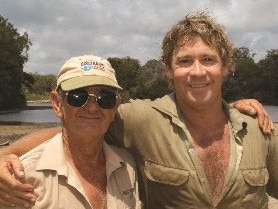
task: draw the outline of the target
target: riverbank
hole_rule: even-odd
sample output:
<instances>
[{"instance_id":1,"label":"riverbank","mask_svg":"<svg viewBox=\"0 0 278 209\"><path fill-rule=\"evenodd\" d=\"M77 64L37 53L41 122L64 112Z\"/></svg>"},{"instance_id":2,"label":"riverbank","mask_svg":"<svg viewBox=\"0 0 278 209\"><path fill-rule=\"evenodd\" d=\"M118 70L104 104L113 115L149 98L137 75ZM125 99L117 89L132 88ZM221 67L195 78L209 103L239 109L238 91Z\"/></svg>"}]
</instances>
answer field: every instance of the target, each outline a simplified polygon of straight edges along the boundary
<instances>
[{"instance_id":1,"label":"riverbank","mask_svg":"<svg viewBox=\"0 0 278 209\"><path fill-rule=\"evenodd\" d=\"M33 101L28 101L26 102L26 106L23 106L19 108L17 108L6 110L2 110L0 111L0 115L3 114L15 113L19 112L23 110L39 110L48 109L52 109L52 104L51 106L50 100L35 100Z\"/></svg>"},{"instance_id":2,"label":"riverbank","mask_svg":"<svg viewBox=\"0 0 278 209\"><path fill-rule=\"evenodd\" d=\"M3 145L6 145L11 143L18 139L18 138L27 134L41 129L46 128L57 126L57 123L23 123L13 122L7 123L9 122L0 122L0 148L2 144Z\"/></svg>"}]
</instances>

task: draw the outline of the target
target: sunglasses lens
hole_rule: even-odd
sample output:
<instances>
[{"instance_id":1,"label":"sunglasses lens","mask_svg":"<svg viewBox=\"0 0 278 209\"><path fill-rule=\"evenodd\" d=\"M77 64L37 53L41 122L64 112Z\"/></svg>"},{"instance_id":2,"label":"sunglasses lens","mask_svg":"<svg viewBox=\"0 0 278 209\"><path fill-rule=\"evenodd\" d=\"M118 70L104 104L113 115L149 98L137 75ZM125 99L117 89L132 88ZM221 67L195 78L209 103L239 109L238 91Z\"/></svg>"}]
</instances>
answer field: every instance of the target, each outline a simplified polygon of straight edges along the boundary
<instances>
[{"instance_id":1,"label":"sunglasses lens","mask_svg":"<svg viewBox=\"0 0 278 209\"><path fill-rule=\"evenodd\" d=\"M106 91L102 91L98 93L97 92L96 98L97 96L97 101L100 107L104 109L111 109L115 107L116 103L116 99L117 97L115 93L113 92Z\"/></svg>"},{"instance_id":2,"label":"sunglasses lens","mask_svg":"<svg viewBox=\"0 0 278 209\"><path fill-rule=\"evenodd\" d=\"M67 101L70 106L77 107L82 107L86 102L88 98L88 94L86 90L72 90L74 91L69 91L67 95Z\"/></svg>"},{"instance_id":3,"label":"sunglasses lens","mask_svg":"<svg viewBox=\"0 0 278 209\"><path fill-rule=\"evenodd\" d=\"M78 89L78 90L69 91L67 94L67 101L70 106L75 107L81 107L86 104L87 101L89 96L87 91ZM104 109L110 109L114 108L116 104L116 100L117 96L114 92L106 91L101 91L96 94L96 100L99 106Z\"/></svg>"}]
</instances>

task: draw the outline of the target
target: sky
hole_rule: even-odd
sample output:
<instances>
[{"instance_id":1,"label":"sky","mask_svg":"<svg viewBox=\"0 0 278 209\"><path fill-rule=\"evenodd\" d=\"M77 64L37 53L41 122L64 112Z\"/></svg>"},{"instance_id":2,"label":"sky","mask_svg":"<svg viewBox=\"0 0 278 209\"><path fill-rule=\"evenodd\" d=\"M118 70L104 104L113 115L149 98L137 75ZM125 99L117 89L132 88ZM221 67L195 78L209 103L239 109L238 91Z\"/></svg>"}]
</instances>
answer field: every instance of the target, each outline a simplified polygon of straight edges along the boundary
<instances>
[{"instance_id":1,"label":"sky","mask_svg":"<svg viewBox=\"0 0 278 209\"><path fill-rule=\"evenodd\" d=\"M206 9L220 23L226 27L229 37L237 47L246 46L256 53L255 61L263 59L267 50L278 49L278 1L274 0L171 0L46 0L0 0L0 14L17 28L19 33L27 32L32 43L29 53L29 60L24 67L25 72L43 74L56 74L64 62L71 57L86 54L92 54L106 58L113 57L123 58L127 56L139 60L142 65L152 59L160 59L162 38L171 26L191 12Z\"/></svg>"}]
</instances>

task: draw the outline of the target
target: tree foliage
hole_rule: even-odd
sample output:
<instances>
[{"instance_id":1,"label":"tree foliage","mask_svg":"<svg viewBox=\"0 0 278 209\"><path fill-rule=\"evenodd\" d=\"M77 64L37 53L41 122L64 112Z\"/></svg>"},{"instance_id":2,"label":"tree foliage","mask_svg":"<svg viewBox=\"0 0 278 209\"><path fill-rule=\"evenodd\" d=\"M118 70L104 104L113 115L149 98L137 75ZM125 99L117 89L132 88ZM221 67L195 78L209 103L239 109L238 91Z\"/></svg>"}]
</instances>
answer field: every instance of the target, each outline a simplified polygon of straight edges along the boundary
<instances>
[{"instance_id":1,"label":"tree foliage","mask_svg":"<svg viewBox=\"0 0 278 209\"><path fill-rule=\"evenodd\" d=\"M33 83L30 87L25 88L25 95L27 100L45 100L49 99L49 94L51 91L51 90L55 89L56 85L56 76L51 74L47 75L40 75L37 73L30 73L29 76L33 78L34 82Z\"/></svg>"},{"instance_id":2,"label":"tree foliage","mask_svg":"<svg viewBox=\"0 0 278 209\"><path fill-rule=\"evenodd\" d=\"M223 86L223 93L224 97L227 101L231 101L236 100L243 98L254 98L259 100L262 104L277 105L278 103L278 49L273 49L267 52L266 57L255 64L254 57L255 54L251 52L251 50L246 47L241 47L237 48L234 54L235 68L236 69L234 74L228 76L226 83Z\"/></svg>"},{"instance_id":3,"label":"tree foliage","mask_svg":"<svg viewBox=\"0 0 278 209\"><path fill-rule=\"evenodd\" d=\"M278 49L272 49L268 51L266 56L265 59L261 60L258 62L258 66L260 70L260 73L258 77L260 86L260 91L261 101L265 103L272 104L278 104Z\"/></svg>"},{"instance_id":4,"label":"tree foliage","mask_svg":"<svg viewBox=\"0 0 278 209\"><path fill-rule=\"evenodd\" d=\"M254 59L253 59L255 54L251 52L249 48L245 47L239 47L241 48L236 48L235 53L234 51L233 57L235 64L235 72L231 74L227 77L226 81L223 86L223 95L225 99L229 101L236 100L248 97L253 96L254 89L256 89L256 82L253 80L258 78L255 76L258 72L257 66L256 65Z\"/></svg>"},{"instance_id":5,"label":"tree foliage","mask_svg":"<svg viewBox=\"0 0 278 209\"><path fill-rule=\"evenodd\" d=\"M110 58L108 59L115 70L116 71L117 79L121 87L123 87L123 91L121 92L122 102L126 102L130 99L140 98L141 99L149 98L150 99L154 99L162 96L169 92L168 84L165 78L164 73L164 68L162 62L155 60L149 60L145 65L141 66L139 60L130 58L129 56L124 58Z\"/></svg>"},{"instance_id":6,"label":"tree foliage","mask_svg":"<svg viewBox=\"0 0 278 209\"><path fill-rule=\"evenodd\" d=\"M236 48L234 56L235 66L235 72L229 75L223 86L223 96L228 102L244 98L255 98L265 104L278 105L277 95L278 89L278 50L271 50L267 52L267 56L256 64L254 60L254 54L246 47ZM149 60L142 66L138 60L129 57L119 58L114 57L108 59L115 70L118 82L125 89L121 92L122 102L124 103L131 99L139 98L142 99L148 98L153 99L160 97L172 91L169 87L168 83L165 77L164 67L161 61L157 60ZM23 73L25 78L24 81L24 92L27 100L48 99L50 90L54 89L56 82L56 75L44 75Z\"/></svg>"},{"instance_id":7,"label":"tree foliage","mask_svg":"<svg viewBox=\"0 0 278 209\"><path fill-rule=\"evenodd\" d=\"M146 64L139 69L138 75L137 80L138 78L138 84L135 88L135 92L136 98L144 99L148 98L153 100L154 99L162 96L170 92L170 89L167 81L165 77L164 68L164 67L161 61L155 60L149 60Z\"/></svg>"},{"instance_id":8,"label":"tree foliage","mask_svg":"<svg viewBox=\"0 0 278 209\"><path fill-rule=\"evenodd\" d=\"M127 102L130 98L134 98L136 97L135 92L135 87L136 87L138 83L138 79L137 78L140 66L140 64L139 60L128 57L121 58L117 58L113 57L115 58L108 58L108 60L111 64L114 69L115 69L117 80L119 84L123 89L122 93L121 91L121 95L123 102Z\"/></svg>"},{"instance_id":9,"label":"tree foliage","mask_svg":"<svg viewBox=\"0 0 278 209\"><path fill-rule=\"evenodd\" d=\"M24 65L28 60L28 52L31 42L26 32L20 35L15 27L0 15L0 75L1 79L0 86L0 110L14 108L25 104L26 100L43 99L48 99L49 92L56 86L56 75L42 75L23 72ZM248 48L243 46L236 49L233 56L235 63L235 72L229 75L223 86L223 96L228 102L244 98L255 98L264 104L278 105L278 49L272 49L268 51L265 58L256 63L254 60L255 53ZM127 102L128 100L137 98L144 99L146 98L153 99L163 96L171 91L165 78L164 67L161 61L157 60L149 60L142 66L138 59L128 57L120 58L114 57L108 59L115 70L118 82L124 89L121 93L123 102Z\"/></svg>"},{"instance_id":10,"label":"tree foliage","mask_svg":"<svg viewBox=\"0 0 278 209\"><path fill-rule=\"evenodd\" d=\"M31 42L26 32L20 35L15 27L0 15L0 75L1 79L0 86L0 110L10 108L14 108L25 104L25 98L21 89L24 78L23 68L25 63L28 61L28 52Z\"/></svg>"}]
</instances>

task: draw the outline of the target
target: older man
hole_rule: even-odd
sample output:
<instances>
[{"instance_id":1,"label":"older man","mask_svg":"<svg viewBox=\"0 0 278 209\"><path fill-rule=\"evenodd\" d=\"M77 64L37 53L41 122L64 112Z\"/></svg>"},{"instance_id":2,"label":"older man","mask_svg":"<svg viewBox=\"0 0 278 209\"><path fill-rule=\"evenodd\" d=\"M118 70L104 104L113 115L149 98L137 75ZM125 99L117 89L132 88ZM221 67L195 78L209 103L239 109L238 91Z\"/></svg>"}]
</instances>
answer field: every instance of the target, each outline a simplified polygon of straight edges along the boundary
<instances>
[{"instance_id":1,"label":"older man","mask_svg":"<svg viewBox=\"0 0 278 209\"><path fill-rule=\"evenodd\" d=\"M141 208L139 200L137 178L135 171L135 164L131 155L125 150L106 144L104 140L105 134L114 118L115 113L120 103L120 97L117 91L122 88L118 85L115 77L115 73L108 61L99 57L88 55L83 56L74 57L66 61L59 72L56 90L51 92L51 99L54 111L61 120L62 127L62 131L46 142L28 152L20 158L24 166L25 172L26 182L34 185L34 193L38 199L30 208L47 208L52 209L56 208L101 209L106 209Z\"/></svg>"}]
</instances>

